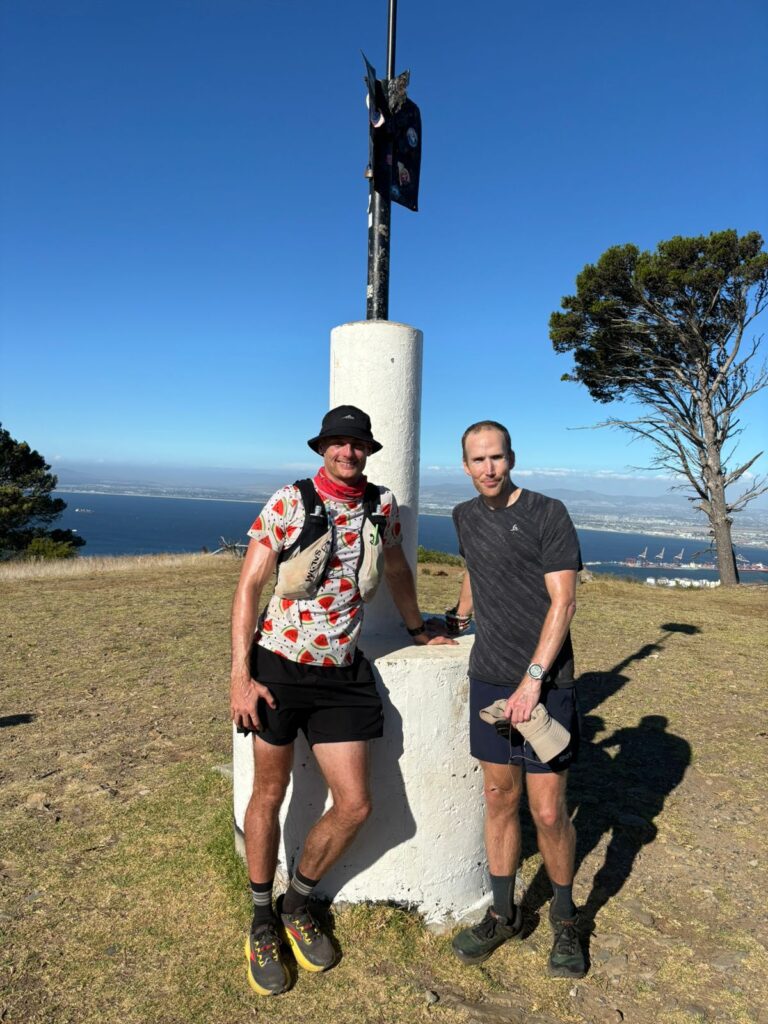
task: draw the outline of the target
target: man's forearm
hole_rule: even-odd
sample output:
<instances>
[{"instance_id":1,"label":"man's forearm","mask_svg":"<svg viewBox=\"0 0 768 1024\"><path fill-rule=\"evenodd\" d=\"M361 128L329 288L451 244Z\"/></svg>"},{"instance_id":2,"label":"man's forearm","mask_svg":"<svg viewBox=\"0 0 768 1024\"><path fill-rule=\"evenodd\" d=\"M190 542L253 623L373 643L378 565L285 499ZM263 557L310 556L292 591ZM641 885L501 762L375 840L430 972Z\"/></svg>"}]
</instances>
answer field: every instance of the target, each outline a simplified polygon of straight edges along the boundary
<instances>
[{"instance_id":1,"label":"man's forearm","mask_svg":"<svg viewBox=\"0 0 768 1024\"><path fill-rule=\"evenodd\" d=\"M237 589L233 603L232 614L231 645L232 650L231 673L233 677L238 676L249 675L249 656L258 618L258 610L261 593L261 589L242 585Z\"/></svg>"},{"instance_id":2,"label":"man's forearm","mask_svg":"<svg viewBox=\"0 0 768 1024\"><path fill-rule=\"evenodd\" d=\"M556 601L551 604L544 621L537 645L529 662L541 665L546 675L554 662L562 646L575 610L575 603L571 601ZM544 678L535 679L526 673L515 691L507 701L505 713L514 725L529 721L534 708L539 702Z\"/></svg>"},{"instance_id":3,"label":"man's forearm","mask_svg":"<svg viewBox=\"0 0 768 1024\"><path fill-rule=\"evenodd\" d=\"M231 628L232 662L231 672L233 678L250 679L249 664L249 655L258 619L259 606L264 587L271 578L276 564L277 554L257 541L252 540L249 545L232 605L232 624Z\"/></svg>"},{"instance_id":4,"label":"man's forearm","mask_svg":"<svg viewBox=\"0 0 768 1024\"><path fill-rule=\"evenodd\" d=\"M461 617L467 617L473 615L473 600L469 572L465 571L461 586L459 598L456 608L456 614Z\"/></svg>"},{"instance_id":5,"label":"man's forearm","mask_svg":"<svg viewBox=\"0 0 768 1024\"><path fill-rule=\"evenodd\" d=\"M536 647L531 657L531 662L541 665L546 673L555 661L566 638L575 610L575 602L569 602L560 604L552 604L549 609L545 618Z\"/></svg>"},{"instance_id":6,"label":"man's forearm","mask_svg":"<svg viewBox=\"0 0 768 1024\"><path fill-rule=\"evenodd\" d=\"M473 601L470 582L469 571L465 570L457 603L452 609L447 609L445 613L445 625L450 636L457 636L463 633L470 627L473 610Z\"/></svg>"},{"instance_id":7,"label":"man's forearm","mask_svg":"<svg viewBox=\"0 0 768 1024\"><path fill-rule=\"evenodd\" d=\"M407 628L412 629L418 628L423 620L419 606L412 572L408 563L394 567L386 567L386 579L395 604Z\"/></svg>"}]
</instances>

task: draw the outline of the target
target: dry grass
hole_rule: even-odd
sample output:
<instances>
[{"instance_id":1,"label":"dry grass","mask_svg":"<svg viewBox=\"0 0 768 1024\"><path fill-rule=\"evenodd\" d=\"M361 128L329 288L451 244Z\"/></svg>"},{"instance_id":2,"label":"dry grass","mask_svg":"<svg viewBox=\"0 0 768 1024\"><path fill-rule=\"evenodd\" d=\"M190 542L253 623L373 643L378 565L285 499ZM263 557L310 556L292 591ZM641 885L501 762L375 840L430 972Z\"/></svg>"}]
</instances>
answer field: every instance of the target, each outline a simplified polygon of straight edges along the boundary
<instances>
[{"instance_id":1,"label":"dry grass","mask_svg":"<svg viewBox=\"0 0 768 1024\"><path fill-rule=\"evenodd\" d=\"M768 1001L764 915L766 812L762 795L765 761L766 590L660 592L602 577L581 588L575 636L588 731L595 737L573 774L572 797L581 842L577 897L596 911L592 974L576 988L546 979L547 928L541 925L521 944L501 949L482 968L460 969L451 956L447 939L429 934L414 917L393 907L352 907L336 914L335 927L345 958L328 976L301 976L291 993L273 1001L257 1001L245 984L241 940L248 918L244 871L232 848L230 782L212 769L230 758L226 693L228 612L239 566L235 559L169 558L82 560L89 572L58 565L48 574L0 579L3 678L0 717L2 934L0 1019L18 1024L89 1024L118 1013L124 1024L230 1024L260 1016L279 1022L307 1018L326 1024L486 1021L551 1024L616 1020L617 1006L633 1024L689 1024L707 1019L752 1024ZM432 566L419 576L422 605L436 611L454 603L460 570ZM523 874L531 889L531 925L545 907L536 901L540 863L527 833ZM612 979L608 956L627 955L626 968ZM428 1008L425 988L437 991L441 1001ZM626 825L630 813L647 823ZM726 972L718 957L734 957Z\"/></svg>"},{"instance_id":2,"label":"dry grass","mask_svg":"<svg viewBox=\"0 0 768 1024\"><path fill-rule=\"evenodd\" d=\"M141 571L158 567L179 566L192 562L208 560L211 555L191 554L162 554L156 555L109 557L95 557L54 560L36 560L0 562L0 582L31 579L65 579L75 577L88 577L110 572L120 572Z\"/></svg>"}]
</instances>

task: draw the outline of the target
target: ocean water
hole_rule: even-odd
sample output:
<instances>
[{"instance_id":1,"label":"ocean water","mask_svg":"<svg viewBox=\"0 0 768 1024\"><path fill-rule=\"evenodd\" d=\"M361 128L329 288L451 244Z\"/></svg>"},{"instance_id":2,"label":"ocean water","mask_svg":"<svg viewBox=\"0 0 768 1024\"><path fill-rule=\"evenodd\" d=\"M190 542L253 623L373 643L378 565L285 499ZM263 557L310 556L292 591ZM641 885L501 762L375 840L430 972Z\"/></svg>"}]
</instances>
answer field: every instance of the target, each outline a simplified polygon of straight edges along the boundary
<instances>
[{"instance_id":1,"label":"ocean water","mask_svg":"<svg viewBox=\"0 0 768 1024\"><path fill-rule=\"evenodd\" d=\"M88 542L80 553L84 556L125 555L216 550L222 537L229 541L247 542L247 531L261 509L261 504L253 502L147 497L124 495L58 492L68 505L57 526L76 530ZM713 561L704 541L686 540L677 537L578 529L584 563L601 562L590 569L644 579L649 576L677 576L689 579L717 579L717 573L711 570L634 569L609 564L636 557L647 546L650 560L665 548L664 561L670 562L683 549L683 561ZM419 543L427 548L453 553L459 553L451 516L419 515ZM738 546L737 551L747 559L768 564L768 549ZM744 573L742 581L768 583L768 573Z\"/></svg>"}]
</instances>

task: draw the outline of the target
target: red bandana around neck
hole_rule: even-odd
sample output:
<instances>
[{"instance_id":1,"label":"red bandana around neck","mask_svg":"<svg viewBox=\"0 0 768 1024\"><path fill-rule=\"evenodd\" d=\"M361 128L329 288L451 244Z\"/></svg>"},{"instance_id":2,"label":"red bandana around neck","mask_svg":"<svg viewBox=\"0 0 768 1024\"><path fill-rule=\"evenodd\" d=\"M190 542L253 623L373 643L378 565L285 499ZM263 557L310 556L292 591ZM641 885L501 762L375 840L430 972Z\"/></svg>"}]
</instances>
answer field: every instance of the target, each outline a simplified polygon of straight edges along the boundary
<instances>
[{"instance_id":1,"label":"red bandana around neck","mask_svg":"<svg viewBox=\"0 0 768 1024\"><path fill-rule=\"evenodd\" d=\"M326 472L325 468L321 467L313 480L316 489L323 496L344 501L359 499L363 497L368 478L363 475L355 485L346 485L332 480Z\"/></svg>"}]
</instances>

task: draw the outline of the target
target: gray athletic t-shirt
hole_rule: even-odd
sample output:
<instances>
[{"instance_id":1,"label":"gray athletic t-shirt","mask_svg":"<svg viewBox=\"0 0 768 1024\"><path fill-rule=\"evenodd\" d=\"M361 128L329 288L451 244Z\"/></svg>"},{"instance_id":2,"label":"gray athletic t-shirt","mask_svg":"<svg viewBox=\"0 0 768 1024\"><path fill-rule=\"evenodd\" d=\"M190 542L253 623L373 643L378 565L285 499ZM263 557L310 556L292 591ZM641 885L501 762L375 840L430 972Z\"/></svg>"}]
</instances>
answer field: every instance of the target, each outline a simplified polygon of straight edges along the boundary
<instances>
[{"instance_id":1,"label":"gray athletic t-shirt","mask_svg":"<svg viewBox=\"0 0 768 1024\"><path fill-rule=\"evenodd\" d=\"M476 623L476 637L470 657L469 672L472 677L491 683L517 686L531 662L551 601L543 577L547 573L565 570L578 570L582 567L578 540L574 526L563 504L559 501L524 489L513 505L492 511L480 497L456 506L452 514L461 552L465 559L470 576ZM574 677L573 651L569 632L555 661L545 679L554 686L571 685Z\"/></svg>"}]
</instances>

